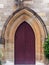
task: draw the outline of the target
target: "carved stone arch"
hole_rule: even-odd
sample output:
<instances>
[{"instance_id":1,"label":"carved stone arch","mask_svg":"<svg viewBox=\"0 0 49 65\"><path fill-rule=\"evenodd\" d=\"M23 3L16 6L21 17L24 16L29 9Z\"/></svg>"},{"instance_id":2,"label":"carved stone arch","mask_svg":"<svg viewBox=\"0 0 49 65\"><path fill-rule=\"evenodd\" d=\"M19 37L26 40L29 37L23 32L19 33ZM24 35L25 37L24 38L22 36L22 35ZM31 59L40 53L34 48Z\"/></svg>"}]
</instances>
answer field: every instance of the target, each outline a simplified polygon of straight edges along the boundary
<instances>
[{"instance_id":1,"label":"carved stone arch","mask_svg":"<svg viewBox=\"0 0 49 65\"><path fill-rule=\"evenodd\" d=\"M5 44L5 56L6 54L5 58L9 60L12 60L12 58L14 62L14 38L15 32L20 24L24 21L25 21L31 26L34 31L35 35L35 43L36 51L35 49L36 55L36 62L37 60L40 61L44 61L43 48L42 47L44 40L47 36L47 30L45 25L42 19L38 16L36 12L35 13L32 9L26 7L19 9L14 12L8 19L5 24L3 28L1 37L6 40L5 41L4 44L5 42L4 46Z\"/></svg>"}]
</instances>

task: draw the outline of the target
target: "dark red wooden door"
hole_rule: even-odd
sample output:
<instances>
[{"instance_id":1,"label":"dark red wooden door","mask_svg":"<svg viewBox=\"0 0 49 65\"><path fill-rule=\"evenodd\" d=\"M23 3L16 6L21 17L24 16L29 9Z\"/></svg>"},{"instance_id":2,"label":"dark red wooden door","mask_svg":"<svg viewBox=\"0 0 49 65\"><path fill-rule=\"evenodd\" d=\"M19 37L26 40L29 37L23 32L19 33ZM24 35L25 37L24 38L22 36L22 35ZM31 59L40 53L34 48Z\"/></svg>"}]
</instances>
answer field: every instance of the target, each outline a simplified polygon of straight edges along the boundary
<instances>
[{"instance_id":1,"label":"dark red wooden door","mask_svg":"<svg viewBox=\"0 0 49 65\"><path fill-rule=\"evenodd\" d=\"M14 43L15 49L14 48L15 53L14 51L15 55L14 53L14 59L15 57L14 61L16 65L19 64L35 64L35 37L34 32L29 24L25 22L24 22L21 24L20 25L16 31L15 36L15 45Z\"/></svg>"}]
</instances>

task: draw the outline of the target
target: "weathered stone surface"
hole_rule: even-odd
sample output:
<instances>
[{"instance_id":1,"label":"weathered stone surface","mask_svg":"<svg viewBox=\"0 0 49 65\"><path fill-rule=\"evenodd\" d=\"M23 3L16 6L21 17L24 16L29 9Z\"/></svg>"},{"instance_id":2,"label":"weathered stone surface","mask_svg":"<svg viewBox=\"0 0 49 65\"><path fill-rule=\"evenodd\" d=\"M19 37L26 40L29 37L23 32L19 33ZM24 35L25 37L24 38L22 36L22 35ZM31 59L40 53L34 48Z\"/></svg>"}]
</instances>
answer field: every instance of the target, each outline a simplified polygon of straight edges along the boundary
<instances>
[{"instance_id":1,"label":"weathered stone surface","mask_svg":"<svg viewBox=\"0 0 49 65\"><path fill-rule=\"evenodd\" d=\"M47 4L47 1L41 0L32 0L34 1L30 0L32 1L28 1L28 4L27 1L24 1L25 4L24 5L29 7L33 9L38 13L39 13L39 12L44 14L40 15L42 14L39 15L44 18L42 18L45 22L49 23L49 1ZM4 21L5 22L7 20L8 16L12 14L12 12L14 12L15 5L14 7L15 3L15 1L14 0L10 1L12 0L0 0L0 3L3 5L5 5L1 7L0 10L0 19L1 21L0 22ZM40 11L37 11L38 10ZM45 16L45 14L46 14L46 15ZM47 24L46 23L46 25L47 25ZM49 24L48 25L49 27Z\"/></svg>"},{"instance_id":2,"label":"weathered stone surface","mask_svg":"<svg viewBox=\"0 0 49 65\"><path fill-rule=\"evenodd\" d=\"M28 1L24 2L24 6L25 6L32 8L36 13L37 11L37 13L43 20L44 21L48 31L49 33L49 3L43 2L46 0L35 0L31 1L27 2ZM1 6L0 9L0 35L1 37L1 32L3 28L3 26L7 19L7 18L19 7L15 6L15 1L14 0L10 1L12 0L0 0L0 4L3 4L1 5L0 6ZM12 56L14 59L14 51L13 53L14 49L14 45L11 44L14 44L10 42L12 41L10 41L9 45L8 42L4 42L6 43L5 46L5 52L6 56L5 57L6 59L10 59L11 61ZM42 60L38 58L40 58L40 50L35 49L37 50L37 55L36 53L37 57L37 60ZM41 54L41 59L43 56L43 54ZM40 45L38 43L38 49ZM14 60L13 58L12 60ZM12 40L12 37L11 38ZM8 40L7 39L7 41L8 41ZM3 49L4 49L4 48L3 47ZM41 52L42 52L42 51L41 50Z\"/></svg>"}]
</instances>

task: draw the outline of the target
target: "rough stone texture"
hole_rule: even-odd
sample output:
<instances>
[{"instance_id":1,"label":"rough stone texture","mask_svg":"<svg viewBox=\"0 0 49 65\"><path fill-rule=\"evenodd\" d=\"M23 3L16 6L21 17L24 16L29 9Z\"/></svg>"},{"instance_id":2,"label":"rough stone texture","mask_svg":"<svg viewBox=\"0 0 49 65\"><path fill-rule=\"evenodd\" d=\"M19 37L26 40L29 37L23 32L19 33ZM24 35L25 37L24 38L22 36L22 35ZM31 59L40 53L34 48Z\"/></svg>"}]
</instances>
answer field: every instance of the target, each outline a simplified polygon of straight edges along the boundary
<instances>
[{"instance_id":1,"label":"rough stone texture","mask_svg":"<svg viewBox=\"0 0 49 65\"><path fill-rule=\"evenodd\" d=\"M45 22L45 25L46 25L49 34L49 2L47 3L47 2L45 2L46 0L33 0L28 2L28 1L26 1L24 2L24 6L26 6L32 8L34 11L37 12L38 15L41 16L42 19L43 19L44 22ZM0 4L2 4L3 5L3 7L0 7L0 35L1 35L1 32L5 22L6 22L7 19L17 9L17 6L15 6L15 1L13 0L11 1L11 0L0 0ZM6 58L9 57L9 58L12 58L13 56L11 56L11 55L13 53L12 50L10 50L10 54L9 55L6 53L6 56L8 56ZM9 51L9 49L11 49L11 47L9 47L9 46L11 46L11 45L8 46L7 44L5 45L7 48L5 48L5 51L7 51L7 50ZM13 48L13 46L12 47ZM39 46L38 47L39 47ZM8 47L9 47L9 48ZM14 54L13 54L14 55ZM9 55L10 55L10 56ZM38 55L39 56L39 55ZM11 57L10 56L11 56Z\"/></svg>"},{"instance_id":2,"label":"rough stone texture","mask_svg":"<svg viewBox=\"0 0 49 65\"><path fill-rule=\"evenodd\" d=\"M27 10L23 10L21 11L14 15L14 16L9 22L6 28L6 30L4 36L6 40L5 41L5 57L7 61L7 59L10 60L14 60L14 41L15 31L17 28L17 26L25 20L26 21L31 25L34 30L36 38L36 42L35 40L36 44L35 42L36 46L36 61L39 60L37 61L42 61L43 62L44 61L43 52L42 48L43 40L45 37L45 32L42 25L41 24L37 19L38 18L34 18L36 17L34 16ZM25 13L25 16L24 14L22 15L20 14ZM33 20L32 18L33 16ZM27 16L28 15L30 16ZM20 16L20 17L19 18L19 16ZM18 19L17 20L17 18L18 18ZM32 21L33 21L33 22L32 23Z\"/></svg>"},{"instance_id":3,"label":"rough stone texture","mask_svg":"<svg viewBox=\"0 0 49 65\"><path fill-rule=\"evenodd\" d=\"M48 29L49 27L48 27L49 26L49 2L47 2L47 0L44 1L44 0L31 0L31 1L24 1L24 6L27 6L33 9L34 10L41 16L41 18L44 20L46 26L47 26ZM2 28L4 24L2 22L6 22L6 21L9 15L11 15L17 9L17 7L15 7L15 1L14 0L11 1L11 0L0 0L0 4L3 4L3 8L2 7L0 8L0 28L2 30ZM42 15L41 14L42 14ZM48 26L47 25L48 25Z\"/></svg>"}]
</instances>

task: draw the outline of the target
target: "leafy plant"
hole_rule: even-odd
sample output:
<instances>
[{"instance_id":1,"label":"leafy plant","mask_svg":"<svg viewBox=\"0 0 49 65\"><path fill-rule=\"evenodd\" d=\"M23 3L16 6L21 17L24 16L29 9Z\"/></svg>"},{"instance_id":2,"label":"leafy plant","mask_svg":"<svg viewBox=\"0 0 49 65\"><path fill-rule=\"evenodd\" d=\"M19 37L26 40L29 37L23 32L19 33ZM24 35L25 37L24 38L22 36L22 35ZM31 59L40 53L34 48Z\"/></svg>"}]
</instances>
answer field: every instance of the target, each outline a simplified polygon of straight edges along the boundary
<instances>
[{"instance_id":1,"label":"leafy plant","mask_svg":"<svg viewBox=\"0 0 49 65\"><path fill-rule=\"evenodd\" d=\"M0 58L2 58L3 54L1 50L0 51Z\"/></svg>"},{"instance_id":2,"label":"leafy plant","mask_svg":"<svg viewBox=\"0 0 49 65\"><path fill-rule=\"evenodd\" d=\"M2 61L1 61L3 54L1 50L0 51L0 65L2 65Z\"/></svg>"},{"instance_id":3,"label":"leafy plant","mask_svg":"<svg viewBox=\"0 0 49 65\"><path fill-rule=\"evenodd\" d=\"M45 57L49 60L49 34L45 40L44 45L43 49L44 47L44 53Z\"/></svg>"}]
</instances>

